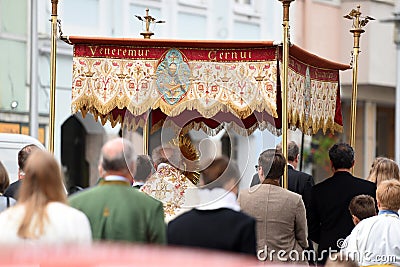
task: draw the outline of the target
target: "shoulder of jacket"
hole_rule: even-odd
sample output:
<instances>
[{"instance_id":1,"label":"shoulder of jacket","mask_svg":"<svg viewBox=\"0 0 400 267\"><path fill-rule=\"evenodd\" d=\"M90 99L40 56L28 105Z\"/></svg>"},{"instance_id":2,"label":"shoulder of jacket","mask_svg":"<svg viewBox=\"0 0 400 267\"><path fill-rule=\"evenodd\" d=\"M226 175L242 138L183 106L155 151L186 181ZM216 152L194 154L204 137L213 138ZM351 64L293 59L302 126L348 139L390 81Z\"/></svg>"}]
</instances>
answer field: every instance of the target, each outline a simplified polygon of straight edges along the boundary
<instances>
[{"instance_id":1,"label":"shoulder of jacket","mask_svg":"<svg viewBox=\"0 0 400 267\"><path fill-rule=\"evenodd\" d=\"M299 194L298 193L287 190L289 194L287 195L289 196L294 200L296 201L301 200L302 200L302 196Z\"/></svg>"}]
</instances>

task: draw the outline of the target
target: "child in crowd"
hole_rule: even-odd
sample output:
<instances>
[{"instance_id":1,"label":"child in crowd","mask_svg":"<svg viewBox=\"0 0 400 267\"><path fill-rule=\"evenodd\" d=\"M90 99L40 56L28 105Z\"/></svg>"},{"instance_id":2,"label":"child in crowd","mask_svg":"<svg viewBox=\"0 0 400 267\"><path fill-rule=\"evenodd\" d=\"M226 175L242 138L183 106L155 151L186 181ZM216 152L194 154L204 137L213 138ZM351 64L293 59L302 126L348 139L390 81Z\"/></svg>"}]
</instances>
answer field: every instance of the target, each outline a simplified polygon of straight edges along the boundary
<instances>
[{"instance_id":1,"label":"child in crowd","mask_svg":"<svg viewBox=\"0 0 400 267\"><path fill-rule=\"evenodd\" d=\"M384 264L400 266L400 221L398 211L400 208L400 181L393 179L392 180L382 181L378 186L376 193L376 198L379 211L378 216L373 216L360 221L355 227L342 246L342 252L358 262L360 266L380 265Z\"/></svg>"},{"instance_id":2,"label":"child in crowd","mask_svg":"<svg viewBox=\"0 0 400 267\"><path fill-rule=\"evenodd\" d=\"M349 205L349 209L351 216L352 214L352 219L355 225L357 225L361 220L377 215L376 212L375 200L371 196L362 194L363 195L354 196Z\"/></svg>"}]
</instances>

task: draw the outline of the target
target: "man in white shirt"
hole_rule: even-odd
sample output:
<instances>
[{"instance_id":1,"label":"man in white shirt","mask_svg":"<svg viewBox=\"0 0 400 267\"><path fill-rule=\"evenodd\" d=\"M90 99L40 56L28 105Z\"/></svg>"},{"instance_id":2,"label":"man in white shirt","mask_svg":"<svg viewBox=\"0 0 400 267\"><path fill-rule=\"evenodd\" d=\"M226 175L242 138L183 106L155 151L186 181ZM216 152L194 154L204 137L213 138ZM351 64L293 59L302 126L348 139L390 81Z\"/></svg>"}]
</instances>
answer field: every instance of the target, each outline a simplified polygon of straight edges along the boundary
<instances>
[{"instance_id":1,"label":"man in white shirt","mask_svg":"<svg viewBox=\"0 0 400 267\"><path fill-rule=\"evenodd\" d=\"M342 251L347 256L357 261L360 266L380 265L385 264L400 266L400 221L398 211L400 208L400 181L396 180L388 180L380 183L376 192L376 197L379 211L378 215L365 219L358 223L351 233L342 245Z\"/></svg>"}]
</instances>

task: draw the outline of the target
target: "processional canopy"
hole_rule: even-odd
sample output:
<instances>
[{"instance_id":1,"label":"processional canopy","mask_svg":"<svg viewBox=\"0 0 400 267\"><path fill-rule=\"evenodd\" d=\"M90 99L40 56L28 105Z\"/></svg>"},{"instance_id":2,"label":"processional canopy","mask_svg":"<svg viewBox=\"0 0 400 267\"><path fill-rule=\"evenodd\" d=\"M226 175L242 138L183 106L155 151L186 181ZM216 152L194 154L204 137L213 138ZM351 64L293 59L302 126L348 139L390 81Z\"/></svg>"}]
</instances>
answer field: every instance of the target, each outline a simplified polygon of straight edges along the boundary
<instances>
[{"instance_id":1,"label":"processional canopy","mask_svg":"<svg viewBox=\"0 0 400 267\"><path fill-rule=\"evenodd\" d=\"M114 126L118 123L133 130L144 126L151 111L151 131L156 130L166 123L181 130L202 129L208 134L213 135L222 129L228 127L243 135L251 134L257 128L261 130L267 129L276 135L281 133L281 96L282 50L280 45L267 41L205 41L102 38L69 36L68 40L74 47L73 57L72 112L92 113L96 119L100 119L103 124L108 120ZM332 62L312 54L293 44L290 48L288 76L288 121L291 128L298 128L309 135L320 131L342 131L343 125L342 120L340 94L339 71L349 69L349 65Z\"/></svg>"}]
</instances>

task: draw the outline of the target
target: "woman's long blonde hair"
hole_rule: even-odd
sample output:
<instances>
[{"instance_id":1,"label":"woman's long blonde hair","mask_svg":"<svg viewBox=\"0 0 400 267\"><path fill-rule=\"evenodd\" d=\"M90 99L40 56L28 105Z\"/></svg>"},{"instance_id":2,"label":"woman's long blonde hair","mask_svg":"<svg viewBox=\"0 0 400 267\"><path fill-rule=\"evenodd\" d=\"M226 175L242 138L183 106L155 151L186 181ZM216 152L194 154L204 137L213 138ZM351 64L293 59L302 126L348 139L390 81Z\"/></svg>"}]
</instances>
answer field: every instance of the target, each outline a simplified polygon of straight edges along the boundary
<instances>
[{"instance_id":1,"label":"woman's long blonde hair","mask_svg":"<svg viewBox=\"0 0 400 267\"><path fill-rule=\"evenodd\" d=\"M377 158L376 158L371 167L369 175L367 179L368 180L375 183L378 185L383 181L393 179L400 180L399 166L396 162L388 158L384 157L379 157Z\"/></svg>"},{"instance_id":2,"label":"woman's long blonde hair","mask_svg":"<svg viewBox=\"0 0 400 267\"><path fill-rule=\"evenodd\" d=\"M67 203L67 197L64 189L60 167L57 162L51 154L41 150L33 151L27 160L25 168L25 177L22 183L19 194L19 203L25 206L25 214L18 231L18 237L30 239L36 239L43 235L46 221L48 221L48 216L46 212L46 207L49 202L58 202Z\"/></svg>"}]
</instances>

